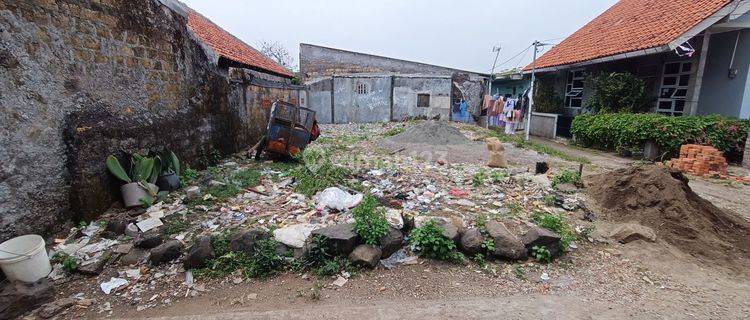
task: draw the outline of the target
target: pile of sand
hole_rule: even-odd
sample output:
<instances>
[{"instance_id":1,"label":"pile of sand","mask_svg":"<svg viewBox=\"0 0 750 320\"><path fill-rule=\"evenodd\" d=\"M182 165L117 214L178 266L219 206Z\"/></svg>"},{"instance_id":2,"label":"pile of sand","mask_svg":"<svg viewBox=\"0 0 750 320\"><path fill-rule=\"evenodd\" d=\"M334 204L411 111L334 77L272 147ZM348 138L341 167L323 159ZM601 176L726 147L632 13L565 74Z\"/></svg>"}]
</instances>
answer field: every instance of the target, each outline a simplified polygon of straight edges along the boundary
<instances>
[{"instance_id":1,"label":"pile of sand","mask_svg":"<svg viewBox=\"0 0 750 320\"><path fill-rule=\"evenodd\" d=\"M742 268L743 263L750 259L750 223L733 213L721 209L694 193L688 184L688 180L680 173L673 173L662 167L656 166L639 166L615 171L591 177L587 182L589 195L605 210L603 219L618 222L636 222L654 229L658 237L679 249L694 256L716 262L726 262L726 266L733 268Z\"/></svg>"},{"instance_id":2,"label":"pile of sand","mask_svg":"<svg viewBox=\"0 0 750 320\"><path fill-rule=\"evenodd\" d=\"M386 139L384 142L392 144L418 144L441 145L458 145L472 142L456 128L445 122L435 121L428 121L421 124L409 127L404 132Z\"/></svg>"}]
</instances>

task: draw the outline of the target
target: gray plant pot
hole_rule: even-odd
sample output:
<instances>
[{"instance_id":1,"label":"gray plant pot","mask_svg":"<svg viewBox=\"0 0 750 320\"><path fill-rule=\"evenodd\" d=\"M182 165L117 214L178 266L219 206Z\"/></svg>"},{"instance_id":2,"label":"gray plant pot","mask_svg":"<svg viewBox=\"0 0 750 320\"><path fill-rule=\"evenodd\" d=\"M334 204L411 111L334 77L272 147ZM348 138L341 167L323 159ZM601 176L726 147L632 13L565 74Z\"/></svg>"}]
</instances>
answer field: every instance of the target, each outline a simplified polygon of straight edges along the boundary
<instances>
[{"instance_id":1,"label":"gray plant pot","mask_svg":"<svg viewBox=\"0 0 750 320\"><path fill-rule=\"evenodd\" d=\"M160 191L165 191L172 192L178 190L180 187L180 178L174 172L169 174L165 175L159 177L156 183Z\"/></svg>"},{"instance_id":2,"label":"gray plant pot","mask_svg":"<svg viewBox=\"0 0 750 320\"><path fill-rule=\"evenodd\" d=\"M131 208L138 207L142 205L139 199L145 198L149 198L153 200L153 197L142 187L137 183L130 183L122 186L121 191L123 198L123 203L126 208Z\"/></svg>"}]
</instances>

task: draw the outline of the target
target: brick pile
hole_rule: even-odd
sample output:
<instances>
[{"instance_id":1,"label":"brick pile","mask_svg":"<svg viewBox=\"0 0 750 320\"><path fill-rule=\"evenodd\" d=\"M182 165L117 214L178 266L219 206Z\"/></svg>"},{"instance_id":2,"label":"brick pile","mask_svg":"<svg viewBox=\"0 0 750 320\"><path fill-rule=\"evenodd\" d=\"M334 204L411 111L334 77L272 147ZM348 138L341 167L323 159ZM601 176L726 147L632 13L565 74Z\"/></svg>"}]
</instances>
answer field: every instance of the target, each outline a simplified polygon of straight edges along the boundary
<instances>
[{"instance_id":1,"label":"brick pile","mask_svg":"<svg viewBox=\"0 0 750 320\"><path fill-rule=\"evenodd\" d=\"M725 180L728 176L727 170L728 166L726 159L719 150L710 146L704 146L693 144L687 144L680 147L680 158L669 160L666 164L669 168L683 172L699 176L719 177Z\"/></svg>"}]
</instances>

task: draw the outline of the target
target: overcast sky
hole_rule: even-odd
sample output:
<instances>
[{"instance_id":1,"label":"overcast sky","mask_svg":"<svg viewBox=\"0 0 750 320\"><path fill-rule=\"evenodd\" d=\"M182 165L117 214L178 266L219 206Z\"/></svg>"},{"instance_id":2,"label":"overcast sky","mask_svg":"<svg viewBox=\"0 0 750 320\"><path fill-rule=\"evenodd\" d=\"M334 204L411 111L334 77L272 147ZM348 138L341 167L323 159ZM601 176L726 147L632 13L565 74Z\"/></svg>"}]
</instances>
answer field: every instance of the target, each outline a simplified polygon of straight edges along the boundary
<instances>
[{"instance_id":1,"label":"overcast sky","mask_svg":"<svg viewBox=\"0 0 750 320\"><path fill-rule=\"evenodd\" d=\"M502 45L498 65L521 52L536 39L557 43L614 4L617 0L483 0L302 0L298 1L284 0L181 0L242 40L256 47L260 41L277 41L286 47L298 61L299 43L308 43L480 72L489 72L494 61L493 46ZM497 69L505 69L524 65L532 60L532 49Z\"/></svg>"}]
</instances>

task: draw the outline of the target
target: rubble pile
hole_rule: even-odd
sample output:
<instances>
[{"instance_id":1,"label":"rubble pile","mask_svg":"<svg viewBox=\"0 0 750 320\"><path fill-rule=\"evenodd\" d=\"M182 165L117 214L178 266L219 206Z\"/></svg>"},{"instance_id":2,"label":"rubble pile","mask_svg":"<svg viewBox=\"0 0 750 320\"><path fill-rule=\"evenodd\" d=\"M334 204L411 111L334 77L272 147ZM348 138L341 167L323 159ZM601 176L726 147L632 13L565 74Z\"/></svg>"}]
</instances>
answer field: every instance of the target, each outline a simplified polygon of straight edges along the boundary
<instances>
[{"instance_id":1,"label":"rubble pile","mask_svg":"<svg viewBox=\"0 0 750 320\"><path fill-rule=\"evenodd\" d=\"M58 239L51 253L56 261L50 278L66 298L74 299L74 305L62 300L59 308L47 308L60 311L75 305L72 312L93 312L104 315L111 314L114 306L133 306L138 312L209 292L214 284L229 281L235 284L243 282L245 276L235 272L219 278L206 277L203 270L229 253L253 257L260 244L270 239L278 241L275 252L287 262L305 257L316 237L323 236L332 244L336 254L359 266L392 268L418 262L418 252L405 241L410 230L434 219L444 231L444 235L466 254L486 252L488 257L508 260L529 259L532 248L546 245L555 256L561 254L560 235L536 226L531 216L540 212L564 216L581 215L582 204L577 195L552 190L548 176L531 174L528 168L491 169L472 165L428 163L406 155L392 155L376 148L386 127L379 125L340 125L334 130L323 127L327 136L317 143L320 147L344 152L333 152L332 162L352 171L346 183L330 186L311 197L295 192L296 183L288 172L304 164L294 163L255 162L243 153L203 172L165 200L145 209L130 210L112 209L98 220L72 230L66 237ZM389 230L376 245L366 245L354 229L351 210L361 201L363 194L373 194L384 208ZM219 192L248 170L260 172L260 180L234 195L227 196ZM335 276L337 283L344 285L350 276L343 270ZM78 307L84 301L91 306ZM576 248L574 243L567 250Z\"/></svg>"}]
</instances>

